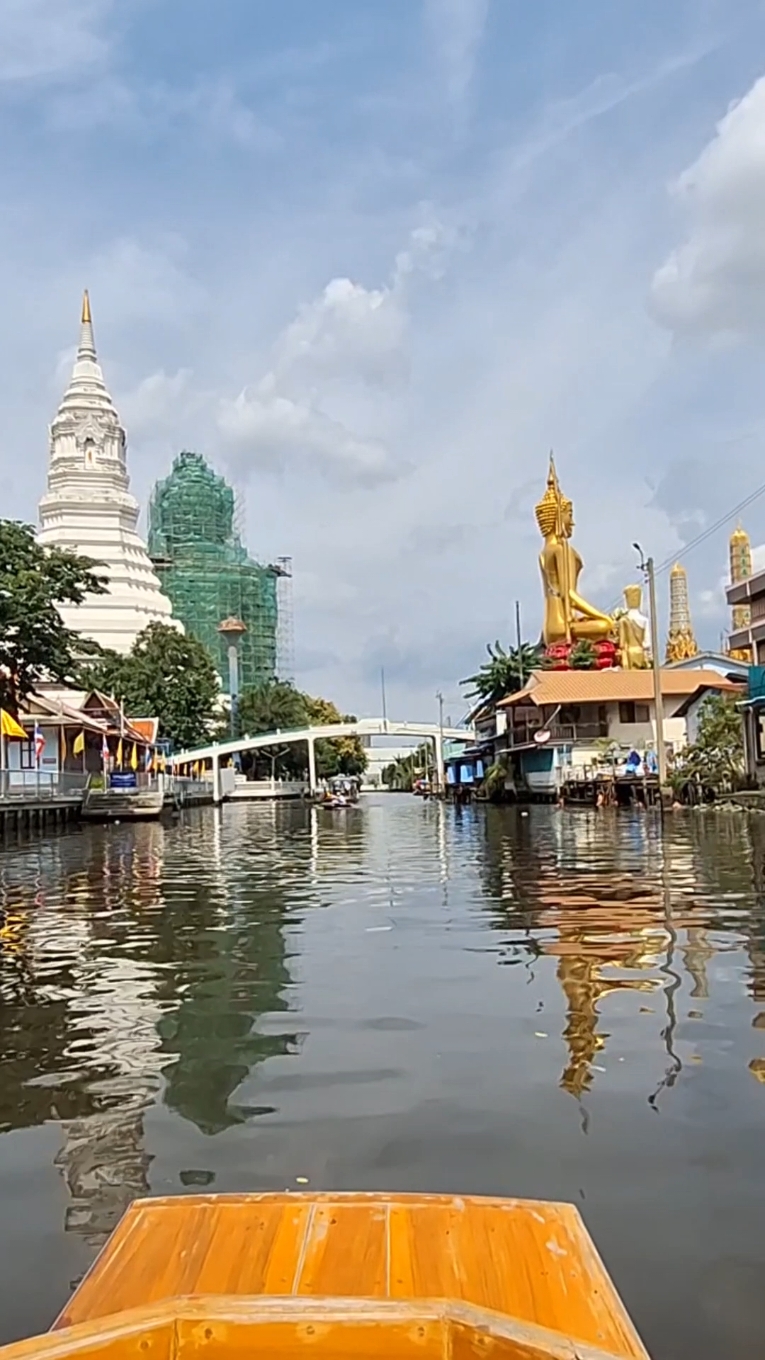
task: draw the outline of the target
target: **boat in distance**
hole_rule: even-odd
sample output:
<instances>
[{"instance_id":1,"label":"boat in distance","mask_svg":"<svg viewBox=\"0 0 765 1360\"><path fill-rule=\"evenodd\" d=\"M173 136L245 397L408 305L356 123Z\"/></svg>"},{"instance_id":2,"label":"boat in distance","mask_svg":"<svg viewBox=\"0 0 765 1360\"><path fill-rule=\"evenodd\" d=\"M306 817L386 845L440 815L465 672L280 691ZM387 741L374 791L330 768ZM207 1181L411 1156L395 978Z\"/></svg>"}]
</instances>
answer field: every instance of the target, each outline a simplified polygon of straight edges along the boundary
<instances>
[{"instance_id":1,"label":"boat in distance","mask_svg":"<svg viewBox=\"0 0 765 1360\"><path fill-rule=\"evenodd\" d=\"M204 1360L244 1360L244 1356L312 1360L489 1360L647 1360L647 1353L575 1207L561 1203L454 1196L285 1192L281 1194L197 1195L139 1200L132 1204L48 1334L0 1348L0 1360Z\"/></svg>"}]
</instances>

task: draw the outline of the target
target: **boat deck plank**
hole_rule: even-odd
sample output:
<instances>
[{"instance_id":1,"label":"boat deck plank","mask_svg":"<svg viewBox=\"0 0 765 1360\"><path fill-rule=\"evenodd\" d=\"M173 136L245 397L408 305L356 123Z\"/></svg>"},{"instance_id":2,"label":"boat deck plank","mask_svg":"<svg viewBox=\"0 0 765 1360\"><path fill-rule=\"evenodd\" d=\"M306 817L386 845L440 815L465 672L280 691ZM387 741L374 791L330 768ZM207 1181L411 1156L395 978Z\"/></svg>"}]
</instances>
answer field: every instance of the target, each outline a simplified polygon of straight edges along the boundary
<instances>
[{"instance_id":1,"label":"boat deck plank","mask_svg":"<svg viewBox=\"0 0 765 1360\"><path fill-rule=\"evenodd\" d=\"M349 1297L386 1300L449 1299L493 1310L633 1360L645 1360L645 1351L574 1207L552 1203L438 1196L257 1194L185 1197L135 1201L56 1323L56 1328L84 1322L119 1311L189 1295Z\"/></svg>"}]
</instances>

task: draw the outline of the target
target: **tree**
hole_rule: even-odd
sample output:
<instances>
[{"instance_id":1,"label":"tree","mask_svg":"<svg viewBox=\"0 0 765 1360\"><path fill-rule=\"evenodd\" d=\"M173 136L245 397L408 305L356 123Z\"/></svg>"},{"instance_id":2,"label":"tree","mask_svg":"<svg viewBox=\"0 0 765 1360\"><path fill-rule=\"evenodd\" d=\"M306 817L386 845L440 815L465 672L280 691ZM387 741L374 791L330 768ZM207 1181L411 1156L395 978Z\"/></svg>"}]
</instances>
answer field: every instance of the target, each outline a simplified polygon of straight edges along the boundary
<instances>
[{"instance_id":1,"label":"tree","mask_svg":"<svg viewBox=\"0 0 765 1360\"><path fill-rule=\"evenodd\" d=\"M290 682L272 680L256 687L244 690L239 699L238 710L239 730L241 734L256 735L266 732L286 731L308 726L309 717L306 699Z\"/></svg>"},{"instance_id":2,"label":"tree","mask_svg":"<svg viewBox=\"0 0 765 1360\"><path fill-rule=\"evenodd\" d=\"M0 519L0 706L16 715L19 707L45 677L65 684L74 682L78 658L89 646L78 634L66 627L59 612L60 606L80 605L88 595L102 595L107 589L106 579L96 573L97 564L90 559L55 548L46 548L36 542L33 527L14 521Z\"/></svg>"},{"instance_id":3,"label":"tree","mask_svg":"<svg viewBox=\"0 0 765 1360\"><path fill-rule=\"evenodd\" d=\"M159 721L159 736L170 741L177 751L209 741L220 700L220 685L213 661L203 644L191 635L181 633L170 625L154 622L140 633L127 657L108 652L83 671L82 680L91 687L112 694L123 703L129 717L157 717Z\"/></svg>"},{"instance_id":4,"label":"tree","mask_svg":"<svg viewBox=\"0 0 765 1360\"><path fill-rule=\"evenodd\" d=\"M595 668L597 657L595 647L589 639L583 638L576 642L569 655L569 665L574 669L590 670Z\"/></svg>"},{"instance_id":5,"label":"tree","mask_svg":"<svg viewBox=\"0 0 765 1360\"><path fill-rule=\"evenodd\" d=\"M733 789L740 784L744 771L743 725L735 696L710 692L703 701L700 708L696 740L682 751L676 761L673 779L675 785L694 783L717 792Z\"/></svg>"},{"instance_id":6,"label":"tree","mask_svg":"<svg viewBox=\"0 0 765 1360\"><path fill-rule=\"evenodd\" d=\"M289 682L274 680L243 692L239 702L239 731L250 735L355 721L352 716L343 715L331 701L306 695ZM366 769L367 757L359 738L350 736L316 741L315 747L317 775L328 779L336 774L359 775ZM293 748L283 754L283 768L296 774L305 770L306 752Z\"/></svg>"},{"instance_id":7,"label":"tree","mask_svg":"<svg viewBox=\"0 0 765 1360\"><path fill-rule=\"evenodd\" d=\"M398 756L388 765L384 767L381 773L382 782L393 791L412 792L416 779L427 774L429 762L432 758L432 753L429 749L427 744L422 744L410 753L404 756Z\"/></svg>"},{"instance_id":8,"label":"tree","mask_svg":"<svg viewBox=\"0 0 765 1360\"><path fill-rule=\"evenodd\" d=\"M330 778L335 775L360 776L367 767L367 756L359 737L356 735L316 741L316 752L317 772L321 777ZM308 710L310 724L315 725L327 725L345 722L351 723L357 721L353 715L342 715L333 702L320 698L304 696Z\"/></svg>"},{"instance_id":9,"label":"tree","mask_svg":"<svg viewBox=\"0 0 765 1360\"><path fill-rule=\"evenodd\" d=\"M501 699L520 690L528 681L532 670L539 669L542 663L542 648L525 642L518 648L512 648L507 652L497 640L493 645L487 643L488 662L483 663L476 673L461 682L465 686L473 686L467 693L468 699L480 699L489 704L499 703Z\"/></svg>"}]
</instances>

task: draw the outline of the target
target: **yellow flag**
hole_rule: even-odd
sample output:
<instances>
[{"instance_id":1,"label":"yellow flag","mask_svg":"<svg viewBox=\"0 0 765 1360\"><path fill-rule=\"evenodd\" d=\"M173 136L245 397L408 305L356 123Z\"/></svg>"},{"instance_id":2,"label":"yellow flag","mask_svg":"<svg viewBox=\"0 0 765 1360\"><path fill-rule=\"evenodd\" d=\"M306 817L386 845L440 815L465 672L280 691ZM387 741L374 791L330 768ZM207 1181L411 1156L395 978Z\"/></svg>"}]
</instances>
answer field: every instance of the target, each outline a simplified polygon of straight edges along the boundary
<instances>
[{"instance_id":1,"label":"yellow flag","mask_svg":"<svg viewBox=\"0 0 765 1360\"><path fill-rule=\"evenodd\" d=\"M136 744L134 742L131 757L130 763L132 771L137 771L138 767L138 749Z\"/></svg>"},{"instance_id":2,"label":"yellow flag","mask_svg":"<svg viewBox=\"0 0 765 1360\"><path fill-rule=\"evenodd\" d=\"M83 753L85 748L85 735L83 730L75 738L72 749L74 755L79 755Z\"/></svg>"},{"instance_id":3,"label":"yellow flag","mask_svg":"<svg viewBox=\"0 0 765 1360\"><path fill-rule=\"evenodd\" d=\"M8 713L4 710L0 710L0 729L3 736L27 740L27 734L24 728Z\"/></svg>"},{"instance_id":4,"label":"yellow flag","mask_svg":"<svg viewBox=\"0 0 765 1360\"><path fill-rule=\"evenodd\" d=\"M123 745L122 738L120 737L117 748L115 762L121 770L123 761Z\"/></svg>"},{"instance_id":5,"label":"yellow flag","mask_svg":"<svg viewBox=\"0 0 765 1360\"><path fill-rule=\"evenodd\" d=\"M195 761L193 765L193 776L196 778L199 774L199 762Z\"/></svg>"}]
</instances>

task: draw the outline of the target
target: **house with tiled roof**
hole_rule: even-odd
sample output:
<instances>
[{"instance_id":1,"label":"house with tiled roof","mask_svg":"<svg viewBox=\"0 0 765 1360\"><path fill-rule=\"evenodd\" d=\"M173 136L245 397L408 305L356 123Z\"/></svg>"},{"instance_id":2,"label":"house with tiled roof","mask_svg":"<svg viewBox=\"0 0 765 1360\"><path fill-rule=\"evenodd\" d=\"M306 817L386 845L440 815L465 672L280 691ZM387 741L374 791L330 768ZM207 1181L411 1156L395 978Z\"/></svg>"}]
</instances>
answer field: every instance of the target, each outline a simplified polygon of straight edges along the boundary
<instances>
[{"instance_id":1,"label":"house with tiled roof","mask_svg":"<svg viewBox=\"0 0 765 1360\"><path fill-rule=\"evenodd\" d=\"M634 749L642 754L656 747L656 720L652 671L602 670L535 670L522 690L501 701L496 708L496 735L483 763L501 754L507 761L509 777L516 787L541 796L553 796L575 767L594 767L607 761L618 762ZM714 668L666 668L661 671L664 737L670 756L695 738L700 707L708 693L740 695L743 688Z\"/></svg>"}]
</instances>

